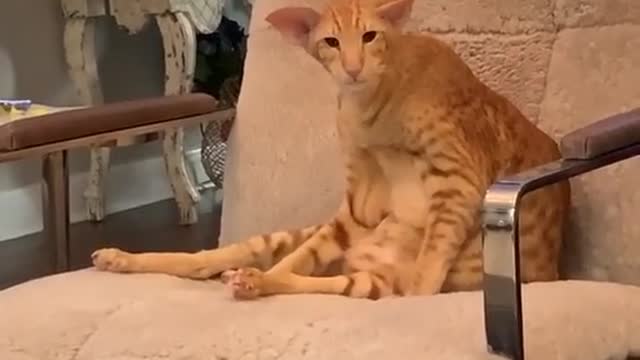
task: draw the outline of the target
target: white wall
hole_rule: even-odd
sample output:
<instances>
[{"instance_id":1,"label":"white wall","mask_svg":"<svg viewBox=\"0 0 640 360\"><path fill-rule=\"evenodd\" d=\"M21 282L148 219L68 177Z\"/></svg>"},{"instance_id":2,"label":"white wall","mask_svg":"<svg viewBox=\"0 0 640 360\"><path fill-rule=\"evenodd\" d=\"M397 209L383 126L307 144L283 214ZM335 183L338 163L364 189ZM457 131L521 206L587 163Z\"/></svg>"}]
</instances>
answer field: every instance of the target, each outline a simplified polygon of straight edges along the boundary
<instances>
[{"instance_id":1,"label":"white wall","mask_svg":"<svg viewBox=\"0 0 640 360\"><path fill-rule=\"evenodd\" d=\"M62 43L63 20L58 1L52 0L2 0L0 11L0 98L29 98L35 101L52 105L69 105L78 104L79 100L67 75L64 61ZM141 33L132 37L120 31L110 19L101 20L97 37L99 48L99 64L106 102L161 94L164 75L161 40L156 25L152 23ZM134 207L171 197L157 143L147 145L121 149L114 153L114 160L109 179L108 211L112 212ZM40 163L37 158L13 163L0 164L0 241L40 230L42 221L40 211ZM77 221L85 218L81 195L84 189L88 164L88 151L75 151L70 156L71 166L72 220ZM188 139L189 148L198 147L199 134L196 129L191 129Z\"/></svg>"}]
</instances>

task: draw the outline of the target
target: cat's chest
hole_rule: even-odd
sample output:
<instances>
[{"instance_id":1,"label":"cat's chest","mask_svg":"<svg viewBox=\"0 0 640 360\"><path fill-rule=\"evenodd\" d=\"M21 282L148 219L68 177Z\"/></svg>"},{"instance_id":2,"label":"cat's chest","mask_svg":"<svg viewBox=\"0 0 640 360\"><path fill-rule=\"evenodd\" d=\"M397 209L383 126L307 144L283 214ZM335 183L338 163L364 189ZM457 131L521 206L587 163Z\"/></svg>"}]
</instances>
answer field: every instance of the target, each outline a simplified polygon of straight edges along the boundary
<instances>
[{"instance_id":1,"label":"cat's chest","mask_svg":"<svg viewBox=\"0 0 640 360\"><path fill-rule=\"evenodd\" d=\"M342 136L344 140L359 148L369 148L379 146L399 145L402 141L402 135L403 131L400 122L393 118L394 114L389 109L365 108L359 106L348 100L343 100L338 113L338 124Z\"/></svg>"},{"instance_id":2,"label":"cat's chest","mask_svg":"<svg viewBox=\"0 0 640 360\"><path fill-rule=\"evenodd\" d=\"M424 160L401 150L384 147L373 149L372 154L387 181L389 194L388 210L398 219L417 228L423 228L428 206L423 181L427 166Z\"/></svg>"}]
</instances>

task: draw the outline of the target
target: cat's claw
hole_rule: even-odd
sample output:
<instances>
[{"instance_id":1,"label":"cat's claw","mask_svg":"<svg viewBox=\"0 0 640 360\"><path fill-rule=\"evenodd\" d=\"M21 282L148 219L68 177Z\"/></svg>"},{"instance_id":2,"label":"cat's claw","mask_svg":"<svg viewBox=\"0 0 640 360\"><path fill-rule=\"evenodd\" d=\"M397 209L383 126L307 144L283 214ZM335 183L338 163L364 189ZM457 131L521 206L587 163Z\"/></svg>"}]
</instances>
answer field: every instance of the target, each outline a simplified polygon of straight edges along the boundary
<instances>
[{"instance_id":1,"label":"cat's claw","mask_svg":"<svg viewBox=\"0 0 640 360\"><path fill-rule=\"evenodd\" d=\"M229 270L222 273L221 278L222 282L226 284L231 291L233 297L238 300L249 300L257 298L261 295L261 289L263 276L263 272L254 268L244 268L236 270Z\"/></svg>"}]
</instances>

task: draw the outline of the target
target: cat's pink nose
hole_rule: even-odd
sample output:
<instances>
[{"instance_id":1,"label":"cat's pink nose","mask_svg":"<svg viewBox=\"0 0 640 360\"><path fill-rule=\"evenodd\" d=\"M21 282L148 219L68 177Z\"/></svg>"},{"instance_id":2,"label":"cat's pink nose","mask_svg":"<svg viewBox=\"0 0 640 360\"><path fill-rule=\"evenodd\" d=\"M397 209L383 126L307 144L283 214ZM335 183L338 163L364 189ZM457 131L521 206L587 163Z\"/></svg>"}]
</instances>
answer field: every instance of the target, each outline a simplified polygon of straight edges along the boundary
<instances>
[{"instance_id":1,"label":"cat's pink nose","mask_svg":"<svg viewBox=\"0 0 640 360\"><path fill-rule=\"evenodd\" d=\"M361 74L362 70L362 68L360 67L354 67L352 68L346 68L345 70L348 75L354 80L357 80L358 76Z\"/></svg>"}]
</instances>

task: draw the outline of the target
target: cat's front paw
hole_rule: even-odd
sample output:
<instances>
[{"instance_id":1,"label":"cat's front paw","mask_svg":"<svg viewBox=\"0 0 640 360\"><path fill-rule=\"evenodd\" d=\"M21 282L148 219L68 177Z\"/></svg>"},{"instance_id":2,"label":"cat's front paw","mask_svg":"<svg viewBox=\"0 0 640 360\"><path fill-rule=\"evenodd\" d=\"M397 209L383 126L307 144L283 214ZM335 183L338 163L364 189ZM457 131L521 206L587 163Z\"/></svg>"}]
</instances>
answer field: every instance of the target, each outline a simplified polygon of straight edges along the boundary
<instances>
[{"instance_id":1,"label":"cat's front paw","mask_svg":"<svg viewBox=\"0 0 640 360\"><path fill-rule=\"evenodd\" d=\"M234 298L238 300L249 300L258 298L261 294L264 273L258 269L252 268L243 268L236 270L229 270L222 273L221 278L222 282L228 286Z\"/></svg>"},{"instance_id":2,"label":"cat's front paw","mask_svg":"<svg viewBox=\"0 0 640 360\"><path fill-rule=\"evenodd\" d=\"M127 272L131 270L132 263L131 254L115 248L107 248L103 249L100 249L94 252L91 256L93 264L98 270L114 272Z\"/></svg>"}]
</instances>

